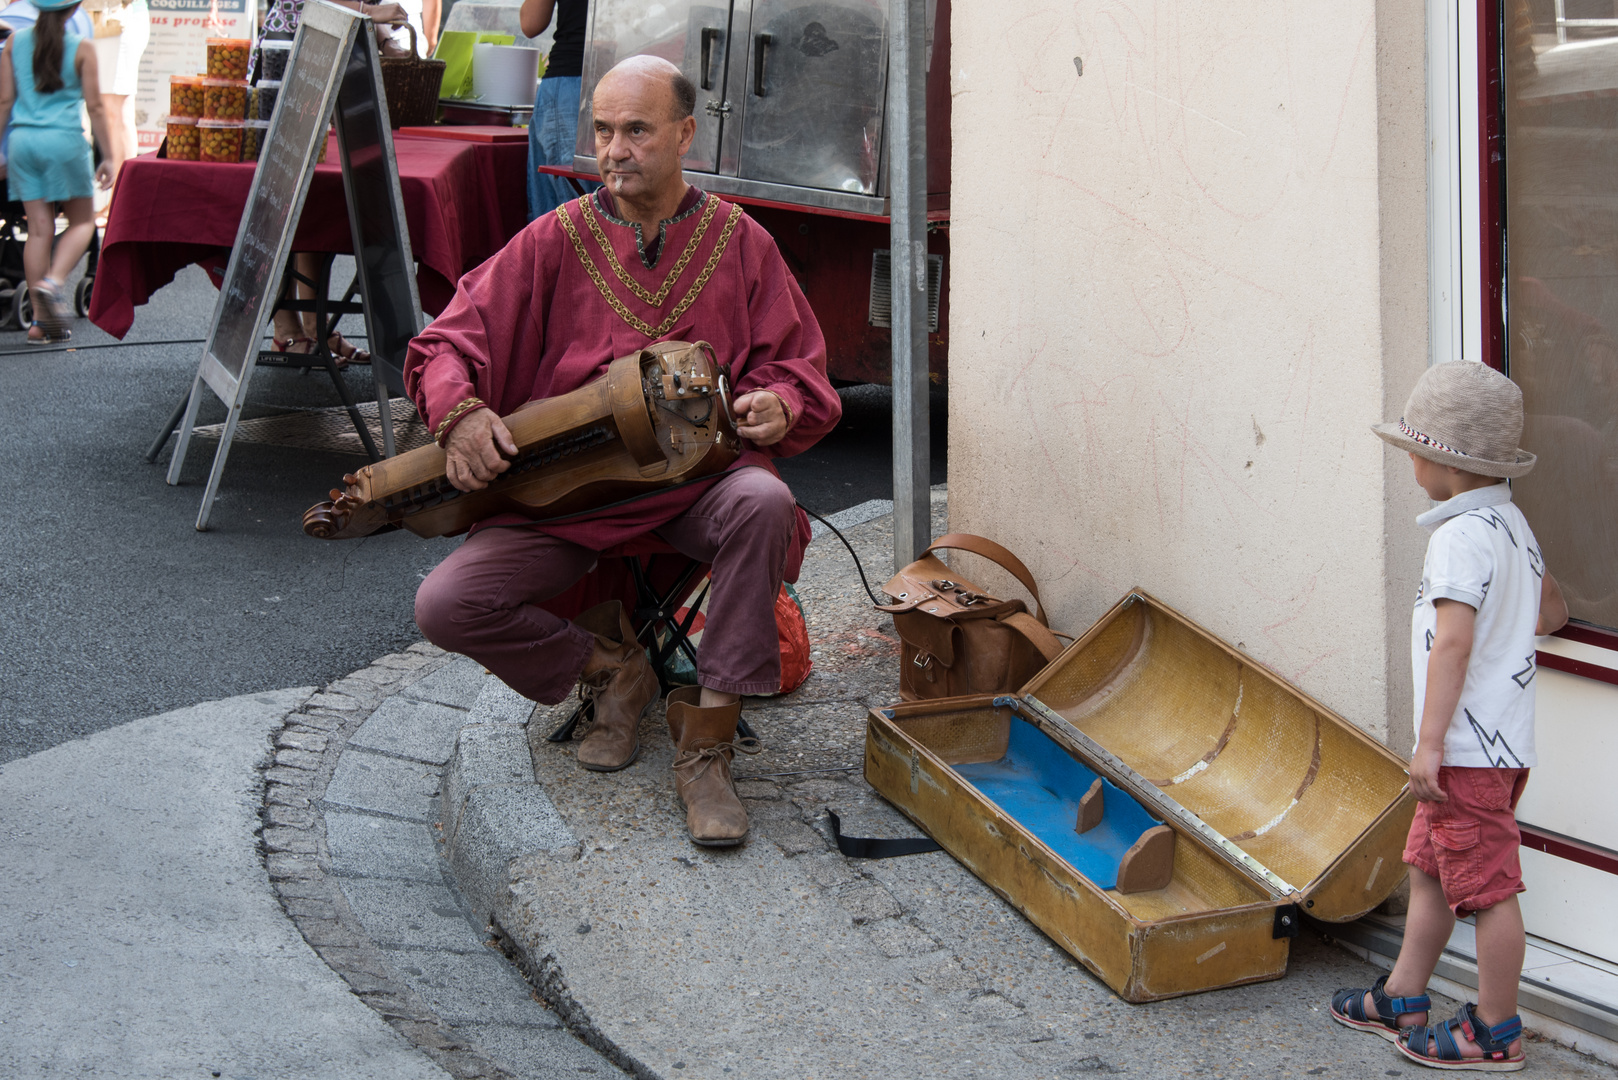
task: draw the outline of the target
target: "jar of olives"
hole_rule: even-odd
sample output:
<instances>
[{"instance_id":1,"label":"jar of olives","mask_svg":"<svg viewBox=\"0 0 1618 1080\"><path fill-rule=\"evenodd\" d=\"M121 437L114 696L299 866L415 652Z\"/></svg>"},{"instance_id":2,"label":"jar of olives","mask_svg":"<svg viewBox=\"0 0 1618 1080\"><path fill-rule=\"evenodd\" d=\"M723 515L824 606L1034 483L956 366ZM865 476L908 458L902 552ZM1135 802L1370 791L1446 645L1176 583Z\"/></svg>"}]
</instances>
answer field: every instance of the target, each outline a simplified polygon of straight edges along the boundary
<instances>
[{"instance_id":1,"label":"jar of olives","mask_svg":"<svg viewBox=\"0 0 1618 1080\"><path fill-rule=\"evenodd\" d=\"M169 116L197 118L203 116L203 79L199 76L174 75L170 77L170 103Z\"/></svg>"},{"instance_id":2,"label":"jar of olives","mask_svg":"<svg viewBox=\"0 0 1618 1080\"><path fill-rule=\"evenodd\" d=\"M244 122L240 120L220 120L202 119L197 122L199 133L199 160L204 162L225 163L235 163L241 161Z\"/></svg>"},{"instance_id":3,"label":"jar of olives","mask_svg":"<svg viewBox=\"0 0 1618 1080\"><path fill-rule=\"evenodd\" d=\"M262 39L259 45L259 64L256 71L260 80L274 80L278 82L283 79L288 63L293 42L289 40Z\"/></svg>"},{"instance_id":4,"label":"jar of olives","mask_svg":"<svg viewBox=\"0 0 1618 1080\"><path fill-rule=\"evenodd\" d=\"M255 162L259 159L264 143L267 139L270 123L266 120L248 120L244 123L242 144L241 162Z\"/></svg>"},{"instance_id":5,"label":"jar of olives","mask_svg":"<svg viewBox=\"0 0 1618 1080\"><path fill-rule=\"evenodd\" d=\"M165 154L169 160L192 161L199 160L200 145L199 138L198 120L194 118L175 116L170 116L167 121L166 147Z\"/></svg>"},{"instance_id":6,"label":"jar of olives","mask_svg":"<svg viewBox=\"0 0 1618 1080\"><path fill-rule=\"evenodd\" d=\"M248 83L244 80L207 77L202 80L203 118L244 120L247 113Z\"/></svg>"},{"instance_id":7,"label":"jar of olives","mask_svg":"<svg viewBox=\"0 0 1618 1080\"><path fill-rule=\"evenodd\" d=\"M278 80L261 79L253 90L253 100L252 119L267 121L273 119L274 110L282 83Z\"/></svg>"},{"instance_id":8,"label":"jar of olives","mask_svg":"<svg viewBox=\"0 0 1618 1080\"><path fill-rule=\"evenodd\" d=\"M217 78L246 79L251 40L247 39L225 38L207 38L206 43L206 75Z\"/></svg>"}]
</instances>

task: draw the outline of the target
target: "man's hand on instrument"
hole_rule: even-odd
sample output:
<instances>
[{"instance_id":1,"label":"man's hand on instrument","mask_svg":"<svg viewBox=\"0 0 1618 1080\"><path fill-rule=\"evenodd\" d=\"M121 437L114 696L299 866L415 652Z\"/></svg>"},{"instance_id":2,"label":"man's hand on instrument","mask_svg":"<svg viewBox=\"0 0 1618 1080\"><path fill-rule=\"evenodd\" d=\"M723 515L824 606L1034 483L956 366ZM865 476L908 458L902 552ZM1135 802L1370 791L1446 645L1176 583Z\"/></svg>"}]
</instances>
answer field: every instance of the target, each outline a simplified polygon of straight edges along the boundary
<instances>
[{"instance_id":1,"label":"man's hand on instrument","mask_svg":"<svg viewBox=\"0 0 1618 1080\"><path fill-rule=\"evenodd\" d=\"M454 487L463 492L482 490L491 481L510 467L509 458L516 456L517 447L508 429L492 410L483 408L468 414L455 425L448 436L446 448L446 476Z\"/></svg>"},{"instance_id":2,"label":"man's hand on instrument","mask_svg":"<svg viewBox=\"0 0 1618 1080\"><path fill-rule=\"evenodd\" d=\"M789 429L789 421L782 401L775 393L761 390L743 394L735 398L732 404L737 421L737 433L759 447L769 446L782 441Z\"/></svg>"}]
</instances>

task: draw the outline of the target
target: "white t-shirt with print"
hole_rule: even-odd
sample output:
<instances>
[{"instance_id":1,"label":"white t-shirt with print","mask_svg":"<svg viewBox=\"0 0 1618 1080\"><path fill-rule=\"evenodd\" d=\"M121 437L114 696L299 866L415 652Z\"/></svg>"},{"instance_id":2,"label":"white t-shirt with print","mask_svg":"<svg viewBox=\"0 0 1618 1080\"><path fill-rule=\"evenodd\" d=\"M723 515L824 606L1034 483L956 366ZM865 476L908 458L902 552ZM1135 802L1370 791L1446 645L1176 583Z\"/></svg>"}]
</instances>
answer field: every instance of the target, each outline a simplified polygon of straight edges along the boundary
<instances>
[{"instance_id":1,"label":"white t-shirt with print","mask_svg":"<svg viewBox=\"0 0 1618 1080\"><path fill-rule=\"evenodd\" d=\"M1462 493L1419 516L1417 522L1432 531L1412 620L1412 655L1416 730L1419 739L1430 653L1437 620L1435 601L1446 597L1469 605L1476 610L1473 646L1459 703L1445 738L1443 765L1458 767L1530 768L1534 766L1535 636L1544 564L1541 551L1521 511L1512 502L1508 485L1502 483Z\"/></svg>"}]
</instances>

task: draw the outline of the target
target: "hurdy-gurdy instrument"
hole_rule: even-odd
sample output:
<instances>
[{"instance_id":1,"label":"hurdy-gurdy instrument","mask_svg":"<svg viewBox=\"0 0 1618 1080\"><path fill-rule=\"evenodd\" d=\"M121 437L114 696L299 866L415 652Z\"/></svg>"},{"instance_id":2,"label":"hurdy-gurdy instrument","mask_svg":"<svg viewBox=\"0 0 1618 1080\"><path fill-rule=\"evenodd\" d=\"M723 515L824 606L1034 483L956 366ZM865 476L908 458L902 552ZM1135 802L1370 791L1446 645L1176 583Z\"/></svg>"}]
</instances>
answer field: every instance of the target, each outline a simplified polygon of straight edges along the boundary
<instances>
[{"instance_id":1,"label":"hurdy-gurdy instrument","mask_svg":"<svg viewBox=\"0 0 1618 1080\"><path fill-rule=\"evenodd\" d=\"M462 493L447 480L445 451L434 444L377 462L344 477L345 488L304 513L304 532L321 539L356 538L398 526L424 537L458 534L492 515L515 513L536 521L564 517L718 473L733 463L741 450L731 410L727 369L717 362L709 343L662 342L611 362L605 375L571 393L528 403L502 418L518 449L508 469L479 491Z\"/></svg>"}]
</instances>

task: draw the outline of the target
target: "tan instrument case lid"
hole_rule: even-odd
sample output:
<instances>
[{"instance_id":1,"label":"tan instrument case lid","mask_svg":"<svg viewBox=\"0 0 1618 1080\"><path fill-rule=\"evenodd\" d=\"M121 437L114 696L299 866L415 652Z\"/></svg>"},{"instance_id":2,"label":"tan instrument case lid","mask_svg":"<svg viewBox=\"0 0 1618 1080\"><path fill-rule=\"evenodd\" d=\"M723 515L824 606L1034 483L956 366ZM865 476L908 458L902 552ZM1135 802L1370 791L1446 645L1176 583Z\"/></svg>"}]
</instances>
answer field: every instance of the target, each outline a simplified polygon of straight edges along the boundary
<instances>
[{"instance_id":1,"label":"tan instrument case lid","mask_svg":"<svg viewBox=\"0 0 1618 1080\"><path fill-rule=\"evenodd\" d=\"M1334 922L1357 918L1383 901L1403 876L1400 854L1414 809L1405 762L1345 719L1140 589L1132 591L1011 698L996 699L1079 750L1154 813L1202 839L1216 854L1278 899L1290 897L1314 917Z\"/></svg>"}]
</instances>

